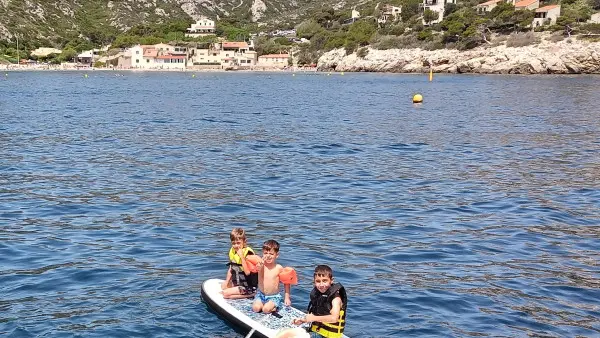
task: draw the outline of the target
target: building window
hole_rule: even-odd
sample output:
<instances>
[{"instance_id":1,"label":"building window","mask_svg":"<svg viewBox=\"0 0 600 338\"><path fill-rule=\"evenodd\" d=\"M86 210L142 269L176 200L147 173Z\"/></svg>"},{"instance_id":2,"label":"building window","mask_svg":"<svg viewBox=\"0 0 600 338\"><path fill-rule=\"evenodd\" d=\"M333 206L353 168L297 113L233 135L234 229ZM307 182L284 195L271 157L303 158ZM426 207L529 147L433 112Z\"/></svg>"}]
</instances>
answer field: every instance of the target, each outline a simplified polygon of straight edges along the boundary
<instances>
[{"instance_id":1,"label":"building window","mask_svg":"<svg viewBox=\"0 0 600 338\"><path fill-rule=\"evenodd\" d=\"M146 59L146 61L148 64L150 60L148 59Z\"/></svg>"},{"instance_id":2,"label":"building window","mask_svg":"<svg viewBox=\"0 0 600 338\"><path fill-rule=\"evenodd\" d=\"M139 54L139 51L137 50L136 49L136 54L140 55Z\"/></svg>"},{"instance_id":3,"label":"building window","mask_svg":"<svg viewBox=\"0 0 600 338\"><path fill-rule=\"evenodd\" d=\"M139 63L139 59L136 59L136 63Z\"/></svg>"}]
</instances>

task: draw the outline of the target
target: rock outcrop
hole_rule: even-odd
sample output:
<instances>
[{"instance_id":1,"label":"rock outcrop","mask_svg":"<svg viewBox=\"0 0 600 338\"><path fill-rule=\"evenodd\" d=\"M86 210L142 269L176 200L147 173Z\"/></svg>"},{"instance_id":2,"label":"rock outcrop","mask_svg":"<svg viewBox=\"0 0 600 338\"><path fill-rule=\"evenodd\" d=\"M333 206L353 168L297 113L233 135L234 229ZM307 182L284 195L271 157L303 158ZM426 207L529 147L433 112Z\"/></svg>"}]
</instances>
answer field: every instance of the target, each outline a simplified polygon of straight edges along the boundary
<instances>
[{"instance_id":1,"label":"rock outcrop","mask_svg":"<svg viewBox=\"0 0 600 338\"><path fill-rule=\"evenodd\" d=\"M325 53L319 60L317 66L319 70L327 71L331 70L351 72L389 72L408 73L429 72L430 67L437 73L468 73L491 74L600 74L600 42L590 43L573 39L568 39L558 42L552 42L544 40L540 43L535 45L514 48L501 45L494 47L479 47L473 50L463 51L447 49L429 51L420 49L400 49L382 50L368 49L367 55L362 58L355 53L347 55L344 49L338 49Z\"/></svg>"}]
</instances>

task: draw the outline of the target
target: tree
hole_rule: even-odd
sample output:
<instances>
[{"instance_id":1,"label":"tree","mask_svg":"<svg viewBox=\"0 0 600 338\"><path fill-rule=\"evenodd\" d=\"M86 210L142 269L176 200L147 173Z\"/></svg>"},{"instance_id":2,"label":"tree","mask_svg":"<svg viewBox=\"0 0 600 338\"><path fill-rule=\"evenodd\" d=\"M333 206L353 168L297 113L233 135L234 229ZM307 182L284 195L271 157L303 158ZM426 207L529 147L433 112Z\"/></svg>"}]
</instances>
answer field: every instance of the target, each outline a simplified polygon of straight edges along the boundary
<instances>
[{"instance_id":1,"label":"tree","mask_svg":"<svg viewBox=\"0 0 600 338\"><path fill-rule=\"evenodd\" d=\"M404 22L408 22L410 18L415 16L419 14L419 7L422 2L422 0L406 0L402 5L401 17Z\"/></svg>"},{"instance_id":2,"label":"tree","mask_svg":"<svg viewBox=\"0 0 600 338\"><path fill-rule=\"evenodd\" d=\"M327 28L329 28L332 22L334 21L335 17L335 10L331 7L327 7L319 10L313 15L314 20L321 26Z\"/></svg>"},{"instance_id":3,"label":"tree","mask_svg":"<svg viewBox=\"0 0 600 338\"><path fill-rule=\"evenodd\" d=\"M590 18L593 11L589 3L585 0L575 0L572 4L566 5L563 7L561 15L565 17L572 20L572 22L584 22Z\"/></svg>"},{"instance_id":4,"label":"tree","mask_svg":"<svg viewBox=\"0 0 600 338\"><path fill-rule=\"evenodd\" d=\"M371 38L375 33L377 29L373 20L360 20L350 25L347 35L347 41L353 42L360 46L367 45Z\"/></svg>"},{"instance_id":5,"label":"tree","mask_svg":"<svg viewBox=\"0 0 600 338\"><path fill-rule=\"evenodd\" d=\"M439 17L439 13L435 11L433 11L429 9L425 9L424 13L423 14L423 19L425 23L430 24L432 23L430 22L436 21Z\"/></svg>"},{"instance_id":6,"label":"tree","mask_svg":"<svg viewBox=\"0 0 600 338\"><path fill-rule=\"evenodd\" d=\"M73 60L73 58L77 55L77 51L76 51L73 49L64 49L60 55L59 54L58 59L61 63L63 62L67 62Z\"/></svg>"},{"instance_id":7,"label":"tree","mask_svg":"<svg viewBox=\"0 0 600 338\"><path fill-rule=\"evenodd\" d=\"M301 38L311 39L313 36L319 32L323 31L323 27L315 20L314 19L311 19L304 21L296 27L296 35Z\"/></svg>"}]
</instances>

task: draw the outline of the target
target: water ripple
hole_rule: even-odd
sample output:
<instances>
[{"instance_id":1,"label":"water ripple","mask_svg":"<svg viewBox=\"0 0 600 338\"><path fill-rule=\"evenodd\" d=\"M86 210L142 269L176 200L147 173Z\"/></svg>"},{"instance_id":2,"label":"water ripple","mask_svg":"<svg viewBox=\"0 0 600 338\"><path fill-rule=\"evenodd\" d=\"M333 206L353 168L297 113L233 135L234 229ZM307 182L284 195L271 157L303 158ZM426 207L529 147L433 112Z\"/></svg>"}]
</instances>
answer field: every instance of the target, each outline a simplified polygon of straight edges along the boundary
<instances>
[{"instance_id":1,"label":"water ripple","mask_svg":"<svg viewBox=\"0 0 600 338\"><path fill-rule=\"evenodd\" d=\"M266 239L275 238L282 244L281 264L297 267L301 283L293 289L293 305L304 308L311 286L311 272L316 264L329 263L350 294L347 333L354 337L408 336L457 337L547 337L600 336L600 161L600 113L597 108L599 79L595 77L523 77L439 76L430 84L421 76L370 74L326 77L321 74L202 74L193 80L187 74L95 73L87 79L77 72L15 73L0 85L0 261L0 334L10 337L135 336L230 337L240 335L208 309L199 296L199 286L204 279L224 276L231 227L245 227L255 249ZM413 107L409 101L414 92L423 92L426 102Z\"/></svg>"}]
</instances>

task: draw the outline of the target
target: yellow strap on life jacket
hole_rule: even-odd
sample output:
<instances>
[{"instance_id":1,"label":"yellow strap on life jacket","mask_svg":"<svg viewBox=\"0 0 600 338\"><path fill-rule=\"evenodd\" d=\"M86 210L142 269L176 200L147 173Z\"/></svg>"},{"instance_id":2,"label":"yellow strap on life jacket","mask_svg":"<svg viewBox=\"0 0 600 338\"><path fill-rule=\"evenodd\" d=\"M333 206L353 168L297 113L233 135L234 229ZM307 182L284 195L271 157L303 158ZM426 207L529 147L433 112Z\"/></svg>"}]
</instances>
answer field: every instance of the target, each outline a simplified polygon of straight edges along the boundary
<instances>
[{"instance_id":1,"label":"yellow strap on life jacket","mask_svg":"<svg viewBox=\"0 0 600 338\"><path fill-rule=\"evenodd\" d=\"M324 337L329 338L341 338L344 330L345 325L345 321L344 310L340 310L339 320L335 323L313 323L311 326L311 331L315 332Z\"/></svg>"},{"instance_id":2,"label":"yellow strap on life jacket","mask_svg":"<svg viewBox=\"0 0 600 338\"><path fill-rule=\"evenodd\" d=\"M232 247L229 252L229 261L236 264L240 265L242 264L241 259L237 253ZM254 253L253 249L249 247L246 247L242 249L242 251L245 258L247 256L250 251L253 255ZM243 266L241 268L243 271Z\"/></svg>"}]
</instances>

